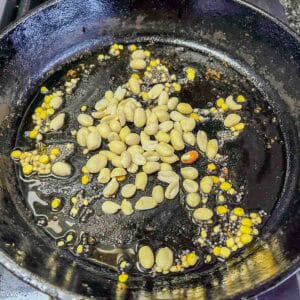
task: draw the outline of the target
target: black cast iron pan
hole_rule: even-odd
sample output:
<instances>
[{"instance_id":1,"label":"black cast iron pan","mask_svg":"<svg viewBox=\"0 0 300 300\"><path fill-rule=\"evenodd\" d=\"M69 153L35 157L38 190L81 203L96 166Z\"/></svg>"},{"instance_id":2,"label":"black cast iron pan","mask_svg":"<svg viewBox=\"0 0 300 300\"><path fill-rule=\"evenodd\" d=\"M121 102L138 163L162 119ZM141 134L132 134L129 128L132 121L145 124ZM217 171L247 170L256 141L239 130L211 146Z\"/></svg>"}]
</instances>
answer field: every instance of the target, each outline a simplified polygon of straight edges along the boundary
<instances>
[{"instance_id":1,"label":"black cast iron pan","mask_svg":"<svg viewBox=\"0 0 300 300\"><path fill-rule=\"evenodd\" d=\"M280 281L296 271L299 265L300 232L299 227L299 103L300 55L299 38L289 29L270 17L252 7L233 1L94 1L60 0L44 5L2 33L0 40L1 170L0 233L1 263L21 278L52 296L65 299L83 296L108 299L115 297L150 298L207 298L220 299L254 295ZM260 140L253 139L249 132L240 142L241 161L250 184L247 203L250 208L267 208L270 215L262 231L261 237L238 256L213 268L182 276L164 277L156 280L135 276L129 281L129 288L121 295L116 292L115 272L80 259L65 251L58 251L50 238L34 225L35 221L23 198L9 153L15 144L18 130L23 116L40 85L68 63L92 51L98 50L115 41L126 43L132 42L149 43L175 49L184 49L185 57L205 66L221 67L225 60L229 66L224 72L231 81L208 82L182 94L191 101L205 101L217 95L215 91L222 89L228 93L235 86L249 95L260 99L265 107L265 115L274 114L281 142L275 150L260 154ZM166 216L162 215L152 222L160 222ZM170 228L177 223L170 217ZM91 89L92 85L83 87L83 92ZM107 88L100 76L103 89ZM161 226L162 232L167 229Z\"/></svg>"}]
</instances>

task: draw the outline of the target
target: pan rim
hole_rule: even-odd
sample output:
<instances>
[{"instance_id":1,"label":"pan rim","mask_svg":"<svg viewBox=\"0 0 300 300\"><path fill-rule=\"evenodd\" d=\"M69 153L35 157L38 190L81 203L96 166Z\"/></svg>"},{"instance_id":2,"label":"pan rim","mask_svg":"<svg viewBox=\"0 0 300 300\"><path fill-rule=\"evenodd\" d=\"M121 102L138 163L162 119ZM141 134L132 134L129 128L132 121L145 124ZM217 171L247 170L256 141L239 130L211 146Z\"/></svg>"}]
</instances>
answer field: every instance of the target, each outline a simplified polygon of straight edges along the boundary
<instances>
[{"instance_id":1,"label":"pan rim","mask_svg":"<svg viewBox=\"0 0 300 300\"><path fill-rule=\"evenodd\" d=\"M300 34L299 34L292 28L283 22L278 18L274 16L273 16L262 9L250 3L243 0L230 0L242 6L249 8L264 17L270 20L281 28L299 42L300 42ZM64 0L50 0L40 5L33 9L28 13L23 16L14 22L10 24L6 27L0 33L0 39L4 38L8 33L14 30L17 26L33 16L39 12L45 9L60 3Z\"/></svg>"},{"instance_id":2,"label":"pan rim","mask_svg":"<svg viewBox=\"0 0 300 300\"><path fill-rule=\"evenodd\" d=\"M17 264L4 252L0 249L0 263L8 270L16 275L20 279L43 292L48 293L52 296L60 298L69 299L65 297L82 298L79 294L59 288ZM244 293L234 296L234 298L238 298L245 295L247 297L261 294L261 293L271 289L283 282L295 274L300 268L300 258L293 266L291 266L274 277ZM263 17L268 19L281 28L290 35L298 42L300 42L300 36L291 28L275 17L254 5L247 3L242 0L231 0L231 1L248 8L254 11ZM2 39L16 28L22 23L36 14L43 10L51 7L62 2L64 0L50 0L50 1L37 7L21 18L4 29L0 34L0 39Z\"/></svg>"}]
</instances>

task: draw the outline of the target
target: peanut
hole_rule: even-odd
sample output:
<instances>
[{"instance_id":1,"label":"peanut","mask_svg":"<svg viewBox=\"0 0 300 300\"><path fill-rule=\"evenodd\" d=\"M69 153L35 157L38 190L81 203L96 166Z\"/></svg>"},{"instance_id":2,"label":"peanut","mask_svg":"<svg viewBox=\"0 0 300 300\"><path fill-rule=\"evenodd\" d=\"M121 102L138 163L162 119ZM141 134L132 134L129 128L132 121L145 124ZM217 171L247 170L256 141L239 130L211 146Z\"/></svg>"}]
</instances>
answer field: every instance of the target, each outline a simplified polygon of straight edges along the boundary
<instances>
[{"instance_id":1,"label":"peanut","mask_svg":"<svg viewBox=\"0 0 300 300\"><path fill-rule=\"evenodd\" d=\"M114 214L120 209L120 205L112 201L105 201L104 203L103 201L102 207L102 211L106 214Z\"/></svg>"},{"instance_id":2,"label":"peanut","mask_svg":"<svg viewBox=\"0 0 300 300\"><path fill-rule=\"evenodd\" d=\"M157 162L146 162L143 166L143 171L147 174L152 174L158 171L159 171L160 167L160 164Z\"/></svg>"},{"instance_id":3,"label":"peanut","mask_svg":"<svg viewBox=\"0 0 300 300\"><path fill-rule=\"evenodd\" d=\"M98 182L103 184L109 182L109 181L111 177L110 178L110 173L111 173L109 168L103 168L100 172L97 179L98 181Z\"/></svg>"},{"instance_id":4,"label":"peanut","mask_svg":"<svg viewBox=\"0 0 300 300\"><path fill-rule=\"evenodd\" d=\"M135 194L137 189L135 185L133 184L127 184L123 186L121 190L121 195L125 198L130 198Z\"/></svg>"},{"instance_id":5,"label":"peanut","mask_svg":"<svg viewBox=\"0 0 300 300\"><path fill-rule=\"evenodd\" d=\"M157 203L161 203L164 199L164 191L162 186L158 185L156 185L152 190L152 197Z\"/></svg>"},{"instance_id":6,"label":"peanut","mask_svg":"<svg viewBox=\"0 0 300 300\"><path fill-rule=\"evenodd\" d=\"M144 109L142 108L137 108L134 113L134 125L139 128L141 128L145 126L146 122L146 114Z\"/></svg>"},{"instance_id":7,"label":"peanut","mask_svg":"<svg viewBox=\"0 0 300 300\"><path fill-rule=\"evenodd\" d=\"M155 208L157 206L157 202L151 197L143 196L136 202L135 207L135 209L138 210L147 210Z\"/></svg>"},{"instance_id":8,"label":"peanut","mask_svg":"<svg viewBox=\"0 0 300 300\"><path fill-rule=\"evenodd\" d=\"M211 177L212 176L205 176L201 179L200 184L200 188L202 192L208 194L210 193L213 186L213 181Z\"/></svg>"},{"instance_id":9,"label":"peanut","mask_svg":"<svg viewBox=\"0 0 300 300\"><path fill-rule=\"evenodd\" d=\"M71 167L68 163L64 162L57 162L52 165L52 173L55 175L63 177L70 176L71 174Z\"/></svg>"},{"instance_id":10,"label":"peanut","mask_svg":"<svg viewBox=\"0 0 300 300\"><path fill-rule=\"evenodd\" d=\"M238 124L241 120L241 117L237 114L230 114L225 118L224 122L224 126L229 128L234 126Z\"/></svg>"},{"instance_id":11,"label":"peanut","mask_svg":"<svg viewBox=\"0 0 300 300\"><path fill-rule=\"evenodd\" d=\"M152 250L149 246L142 246L138 251L138 260L140 265L145 269L150 269L153 267L154 263L154 254Z\"/></svg>"},{"instance_id":12,"label":"peanut","mask_svg":"<svg viewBox=\"0 0 300 300\"><path fill-rule=\"evenodd\" d=\"M199 194L197 193L188 193L185 200L188 206L192 207L192 208L196 207L200 204L201 198Z\"/></svg>"},{"instance_id":13,"label":"peanut","mask_svg":"<svg viewBox=\"0 0 300 300\"><path fill-rule=\"evenodd\" d=\"M196 138L197 144L199 148L202 152L206 152L207 145L208 141L208 139L207 135L205 131L200 131L202 130L198 131Z\"/></svg>"},{"instance_id":14,"label":"peanut","mask_svg":"<svg viewBox=\"0 0 300 300\"><path fill-rule=\"evenodd\" d=\"M111 151L116 154L120 154L126 150L126 144L125 146L124 142L120 141L111 141L108 145L108 146L110 150Z\"/></svg>"},{"instance_id":15,"label":"peanut","mask_svg":"<svg viewBox=\"0 0 300 300\"><path fill-rule=\"evenodd\" d=\"M81 125L86 127L94 125L93 124L93 119L90 115L86 114L79 114L77 118L78 123Z\"/></svg>"},{"instance_id":16,"label":"peanut","mask_svg":"<svg viewBox=\"0 0 300 300\"><path fill-rule=\"evenodd\" d=\"M213 215L213 211L210 209L205 207L201 207L201 208L196 209L193 214L193 217L197 220L203 221L207 221L211 219Z\"/></svg>"},{"instance_id":17,"label":"peanut","mask_svg":"<svg viewBox=\"0 0 300 300\"><path fill-rule=\"evenodd\" d=\"M91 158L90 157L86 164L87 168L90 173L97 173L101 171L102 169L106 167L107 163L107 159L104 155L100 154L95 154L97 155L93 155Z\"/></svg>"},{"instance_id":18,"label":"peanut","mask_svg":"<svg viewBox=\"0 0 300 300\"><path fill-rule=\"evenodd\" d=\"M50 128L51 129L56 131L62 128L64 124L65 117L65 113L61 113L59 114L52 119L49 126Z\"/></svg>"},{"instance_id":19,"label":"peanut","mask_svg":"<svg viewBox=\"0 0 300 300\"><path fill-rule=\"evenodd\" d=\"M174 199L177 195L179 191L179 180L176 180L174 181L168 185L165 191L165 195L166 199Z\"/></svg>"},{"instance_id":20,"label":"peanut","mask_svg":"<svg viewBox=\"0 0 300 300\"><path fill-rule=\"evenodd\" d=\"M136 176L135 181L135 185L138 190L140 190L144 191L147 185L148 179L148 177L146 173L144 172L139 172Z\"/></svg>"},{"instance_id":21,"label":"peanut","mask_svg":"<svg viewBox=\"0 0 300 300\"><path fill-rule=\"evenodd\" d=\"M132 61L131 59L130 66L133 69L139 70L142 70L146 68L146 62L142 59L133 59Z\"/></svg>"},{"instance_id":22,"label":"peanut","mask_svg":"<svg viewBox=\"0 0 300 300\"><path fill-rule=\"evenodd\" d=\"M199 187L197 182L193 180L189 179L185 179L183 182L183 186L186 192L189 193L193 193L197 192Z\"/></svg>"},{"instance_id":23,"label":"peanut","mask_svg":"<svg viewBox=\"0 0 300 300\"><path fill-rule=\"evenodd\" d=\"M197 169L193 167L183 167L185 168L181 168L181 175L182 175L184 179L189 179L194 180L198 177L199 173Z\"/></svg>"},{"instance_id":24,"label":"peanut","mask_svg":"<svg viewBox=\"0 0 300 300\"><path fill-rule=\"evenodd\" d=\"M193 111L193 109L189 103L187 103L181 102L183 103L180 103L177 105L177 109L180 113L185 114L191 114Z\"/></svg>"},{"instance_id":25,"label":"peanut","mask_svg":"<svg viewBox=\"0 0 300 300\"><path fill-rule=\"evenodd\" d=\"M213 159L216 155L218 151L218 141L216 139L212 139L208 141L206 151L206 155L209 159Z\"/></svg>"},{"instance_id":26,"label":"peanut","mask_svg":"<svg viewBox=\"0 0 300 300\"><path fill-rule=\"evenodd\" d=\"M115 194L117 191L119 187L119 183L118 182L114 177L106 186L103 190L103 196L107 198Z\"/></svg>"},{"instance_id":27,"label":"peanut","mask_svg":"<svg viewBox=\"0 0 300 300\"><path fill-rule=\"evenodd\" d=\"M182 137L182 136L177 130L173 129L170 134L171 142L171 143L175 150L183 150L185 147Z\"/></svg>"}]
</instances>

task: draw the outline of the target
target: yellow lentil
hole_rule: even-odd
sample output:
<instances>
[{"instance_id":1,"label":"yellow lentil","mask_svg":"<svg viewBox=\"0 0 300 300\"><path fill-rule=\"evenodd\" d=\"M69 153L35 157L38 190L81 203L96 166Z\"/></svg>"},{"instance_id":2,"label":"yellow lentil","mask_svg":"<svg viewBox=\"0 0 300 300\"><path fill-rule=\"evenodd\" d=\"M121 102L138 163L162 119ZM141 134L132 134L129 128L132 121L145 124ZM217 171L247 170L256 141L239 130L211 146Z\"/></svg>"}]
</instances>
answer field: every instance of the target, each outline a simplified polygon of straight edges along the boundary
<instances>
[{"instance_id":1,"label":"yellow lentil","mask_svg":"<svg viewBox=\"0 0 300 300\"><path fill-rule=\"evenodd\" d=\"M123 283L127 282L128 278L128 274L124 273L120 274L118 277L118 281L122 283Z\"/></svg>"},{"instance_id":2,"label":"yellow lentil","mask_svg":"<svg viewBox=\"0 0 300 300\"><path fill-rule=\"evenodd\" d=\"M228 191L228 194L233 195L237 194L236 193L236 191L232 188L231 187Z\"/></svg>"},{"instance_id":3,"label":"yellow lentil","mask_svg":"<svg viewBox=\"0 0 300 300\"><path fill-rule=\"evenodd\" d=\"M126 290L127 289L127 285L124 283L118 282L117 285L117 289L120 290Z\"/></svg>"},{"instance_id":4,"label":"yellow lentil","mask_svg":"<svg viewBox=\"0 0 300 300\"><path fill-rule=\"evenodd\" d=\"M130 49L128 50L132 52L136 50L137 50L137 46L135 44L130 44L132 45L129 45L128 49Z\"/></svg>"},{"instance_id":5,"label":"yellow lentil","mask_svg":"<svg viewBox=\"0 0 300 300\"><path fill-rule=\"evenodd\" d=\"M213 253L215 256L219 256L221 252L221 247L217 246L215 248L214 246Z\"/></svg>"},{"instance_id":6,"label":"yellow lentil","mask_svg":"<svg viewBox=\"0 0 300 300\"><path fill-rule=\"evenodd\" d=\"M120 267L123 269L127 267L128 263L124 260L120 263Z\"/></svg>"},{"instance_id":7,"label":"yellow lentil","mask_svg":"<svg viewBox=\"0 0 300 300\"><path fill-rule=\"evenodd\" d=\"M27 164L23 166L22 170L24 175L30 175L33 171L33 166L29 164Z\"/></svg>"},{"instance_id":8,"label":"yellow lentil","mask_svg":"<svg viewBox=\"0 0 300 300\"><path fill-rule=\"evenodd\" d=\"M192 118L196 121L201 121L203 119L202 116L201 116L196 113L191 113L190 116Z\"/></svg>"},{"instance_id":9,"label":"yellow lentil","mask_svg":"<svg viewBox=\"0 0 300 300\"><path fill-rule=\"evenodd\" d=\"M193 252L192 252L188 254L186 258L187 262L189 266L194 266L197 262L199 257Z\"/></svg>"},{"instance_id":10,"label":"yellow lentil","mask_svg":"<svg viewBox=\"0 0 300 300\"><path fill-rule=\"evenodd\" d=\"M29 138L33 139L36 138L37 134L38 136L38 131L34 129L35 130L30 131L29 134Z\"/></svg>"},{"instance_id":11,"label":"yellow lentil","mask_svg":"<svg viewBox=\"0 0 300 300\"><path fill-rule=\"evenodd\" d=\"M83 247L84 246L80 244L80 245L77 246L76 251L77 254L82 254L84 249Z\"/></svg>"},{"instance_id":12,"label":"yellow lentil","mask_svg":"<svg viewBox=\"0 0 300 300\"><path fill-rule=\"evenodd\" d=\"M226 245L228 248L232 248L235 244L235 243L233 238L230 238L226 240Z\"/></svg>"},{"instance_id":13,"label":"yellow lentil","mask_svg":"<svg viewBox=\"0 0 300 300\"><path fill-rule=\"evenodd\" d=\"M55 156L59 154L60 154L60 149L55 147L51 149L50 152L51 155L55 155Z\"/></svg>"},{"instance_id":14,"label":"yellow lentil","mask_svg":"<svg viewBox=\"0 0 300 300\"><path fill-rule=\"evenodd\" d=\"M242 224L242 225L250 227L253 225L252 220L249 218L243 218L241 222Z\"/></svg>"},{"instance_id":15,"label":"yellow lentil","mask_svg":"<svg viewBox=\"0 0 300 300\"><path fill-rule=\"evenodd\" d=\"M115 50L118 50L119 49L119 45L116 43L112 45L111 48Z\"/></svg>"},{"instance_id":16,"label":"yellow lentil","mask_svg":"<svg viewBox=\"0 0 300 300\"><path fill-rule=\"evenodd\" d=\"M242 103L246 101L245 97L242 95L238 95L236 99L238 103Z\"/></svg>"},{"instance_id":17,"label":"yellow lentil","mask_svg":"<svg viewBox=\"0 0 300 300\"><path fill-rule=\"evenodd\" d=\"M179 92L181 89L181 85L180 84L175 82L176 83L173 83L174 90L177 92Z\"/></svg>"},{"instance_id":18,"label":"yellow lentil","mask_svg":"<svg viewBox=\"0 0 300 300\"><path fill-rule=\"evenodd\" d=\"M173 74L170 76L171 80L176 80L177 78L176 74ZM170 84L168 83L166 83L166 86L170 86Z\"/></svg>"},{"instance_id":19,"label":"yellow lentil","mask_svg":"<svg viewBox=\"0 0 300 300\"><path fill-rule=\"evenodd\" d=\"M84 105L80 107L80 109L83 113L84 112L87 110L87 106L85 105Z\"/></svg>"},{"instance_id":20,"label":"yellow lentil","mask_svg":"<svg viewBox=\"0 0 300 300\"><path fill-rule=\"evenodd\" d=\"M39 156L39 159L38 159L40 163L45 164L47 164L49 162L49 158L48 155L43 155Z\"/></svg>"},{"instance_id":21,"label":"yellow lentil","mask_svg":"<svg viewBox=\"0 0 300 300\"><path fill-rule=\"evenodd\" d=\"M218 215L223 215L227 213L228 211L227 207L222 205L223 206L217 206L216 211Z\"/></svg>"},{"instance_id":22,"label":"yellow lentil","mask_svg":"<svg viewBox=\"0 0 300 300\"><path fill-rule=\"evenodd\" d=\"M56 112L55 111L53 108L48 108L47 110L47 114L51 116L52 115Z\"/></svg>"},{"instance_id":23,"label":"yellow lentil","mask_svg":"<svg viewBox=\"0 0 300 300\"><path fill-rule=\"evenodd\" d=\"M47 111L43 110L39 115L41 119L46 119L47 115Z\"/></svg>"},{"instance_id":24,"label":"yellow lentil","mask_svg":"<svg viewBox=\"0 0 300 300\"><path fill-rule=\"evenodd\" d=\"M257 213L250 213L250 217L251 219L255 219L258 215Z\"/></svg>"},{"instance_id":25,"label":"yellow lentil","mask_svg":"<svg viewBox=\"0 0 300 300\"><path fill-rule=\"evenodd\" d=\"M13 150L10 155L12 157L10 158L16 159L20 159L22 152L19 150Z\"/></svg>"},{"instance_id":26,"label":"yellow lentil","mask_svg":"<svg viewBox=\"0 0 300 300\"><path fill-rule=\"evenodd\" d=\"M201 230L201 236L202 238L206 238L207 236L207 232L205 230Z\"/></svg>"},{"instance_id":27,"label":"yellow lentil","mask_svg":"<svg viewBox=\"0 0 300 300\"><path fill-rule=\"evenodd\" d=\"M240 239L241 243L246 244L250 243L252 241L253 237L249 234L242 234L240 237Z\"/></svg>"},{"instance_id":28,"label":"yellow lentil","mask_svg":"<svg viewBox=\"0 0 300 300\"><path fill-rule=\"evenodd\" d=\"M241 226L240 227L240 232L244 234L251 234L252 230L251 228L243 225Z\"/></svg>"},{"instance_id":29,"label":"yellow lentil","mask_svg":"<svg viewBox=\"0 0 300 300\"><path fill-rule=\"evenodd\" d=\"M82 167L82 170L81 168L82 173L86 174L89 173L87 166L86 165Z\"/></svg>"},{"instance_id":30,"label":"yellow lentil","mask_svg":"<svg viewBox=\"0 0 300 300\"><path fill-rule=\"evenodd\" d=\"M65 241L61 240L57 242L57 246L59 247L63 247L65 243L63 242Z\"/></svg>"},{"instance_id":31,"label":"yellow lentil","mask_svg":"<svg viewBox=\"0 0 300 300\"><path fill-rule=\"evenodd\" d=\"M145 49L144 54L146 57L150 57L151 56L151 52L147 50L146 51Z\"/></svg>"},{"instance_id":32,"label":"yellow lentil","mask_svg":"<svg viewBox=\"0 0 300 300\"><path fill-rule=\"evenodd\" d=\"M45 93L49 92L48 88L46 86L42 86L40 89L41 93Z\"/></svg>"},{"instance_id":33,"label":"yellow lentil","mask_svg":"<svg viewBox=\"0 0 300 300\"><path fill-rule=\"evenodd\" d=\"M213 171L217 169L217 166L213 163L209 163L207 166L207 170L209 171Z\"/></svg>"},{"instance_id":34,"label":"yellow lentil","mask_svg":"<svg viewBox=\"0 0 300 300\"><path fill-rule=\"evenodd\" d=\"M43 102L47 104L50 103L50 102L53 98L53 96L51 95L46 95L44 98Z\"/></svg>"},{"instance_id":35,"label":"yellow lentil","mask_svg":"<svg viewBox=\"0 0 300 300\"><path fill-rule=\"evenodd\" d=\"M60 199L56 197L57 198L52 199L51 204L51 208L53 209L57 209L59 208L61 204L61 200Z\"/></svg>"},{"instance_id":36,"label":"yellow lentil","mask_svg":"<svg viewBox=\"0 0 300 300\"><path fill-rule=\"evenodd\" d=\"M232 185L228 182L223 182L220 186L221 189L225 191L227 191L231 189Z\"/></svg>"},{"instance_id":37,"label":"yellow lentil","mask_svg":"<svg viewBox=\"0 0 300 300\"><path fill-rule=\"evenodd\" d=\"M238 131L240 131L244 129L245 128L245 124L241 122L241 123L236 124L238 125L233 126L234 129Z\"/></svg>"},{"instance_id":38,"label":"yellow lentil","mask_svg":"<svg viewBox=\"0 0 300 300\"><path fill-rule=\"evenodd\" d=\"M76 204L78 200L77 197L72 197L71 199L71 203L74 204Z\"/></svg>"},{"instance_id":39,"label":"yellow lentil","mask_svg":"<svg viewBox=\"0 0 300 300\"><path fill-rule=\"evenodd\" d=\"M212 258L211 255L207 255L205 259L205 262L209 263L210 262Z\"/></svg>"},{"instance_id":40,"label":"yellow lentil","mask_svg":"<svg viewBox=\"0 0 300 300\"><path fill-rule=\"evenodd\" d=\"M193 81L194 81L196 74L196 72L194 68L190 68L190 67L186 69L186 76L188 80Z\"/></svg>"},{"instance_id":41,"label":"yellow lentil","mask_svg":"<svg viewBox=\"0 0 300 300\"><path fill-rule=\"evenodd\" d=\"M258 215L255 219L255 221L257 224L261 224L262 222L262 218L259 216Z\"/></svg>"},{"instance_id":42,"label":"yellow lentil","mask_svg":"<svg viewBox=\"0 0 300 300\"><path fill-rule=\"evenodd\" d=\"M220 253L220 257L221 256L224 258L228 258L230 256L231 252L229 248L225 247L221 247Z\"/></svg>"},{"instance_id":43,"label":"yellow lentil","mask_svg":"<svg viewBox=\"0 0 300 300\"><path fill-rule=\"evenodd\" d=\"M233 209L233 214L237 216L243 216L244 214L244 209L240 207L237 207Z\"/></svg>"},{"instance_id":44,"label":"yellow lentil","mask_svg":"<svg viewBox=\"0 0 300 300\"><path fill-rule=\"evenodd\" d=\"M210 107L210 112L214 114L215 114L219 111L214 107L212 107L211 109Z\"/></svg>"},{"instance_id":45,"label":"yellow lentil","mask_svg":"<svg viewBox=\"0 0 300 300\"><path fill-rule=\"evenodd\" d=\"M221 108L224 103L225 105L225 99L223 98L218 98L216 101L216 105Z\"/></svg>"},{"instance_id":46,"label":"yellow lentil","mask_svg":"<svg viewBox=\"0 0 300 300\"><path fill-rule=\"evenodd\" d=\"M138 79L140 79L140 76L138 74L134 73L131 75L131 78Z\"/></svg>"},{"instance_id":47,"label":"yellow lentil","mask_svg":"<svg viewBox=\"0 0 300 300\"><path fill-rule=\"evenodd\" d=\"M150 98L147 92L142 92L140 95L144 101L146 101L150 99Z\"/></svg>"},{"instance_id":48,"label":"yellow lentil","mask_svg":"<svg viewBox=\"0 0 300 300\"><path fill-rule=\"evenodd\" d=\"M81 182L83 185L87 185L89 183L89 179L88 175L83 175L81 178Z\"/></svg>"},{"instance_id":49,"label":"yellow lentil","mask_svg":"<svg viewBox=\"0 0 300 300\"><path fill-rule=\"evenodd\" d=\"M151 60L150 62L150 66L153 66L154 67L158 65L157 61L155 60Z\"/></svg>"},{"instance_id":50,"label":"yellow lentil","mask_svg":"<svg viewBox=\"0 0 300 300\"><path fill-rule=\"evenodd\" d=\"M218 184L220 181L219 177L217 176L211 176L212 180L214 184Z\"/></svg>"},{"instance_id":51,"label":"yellow lentil","mask_svg":"<svg viewBox=\"0 0 300 300\"><path fill-rule=\"evenodd\" d=\"M66 237L66 241L69 242L71 242L72 241L74 237L73 234L68 234Z\"/></svg>"},{"instance_id":52,"label":"yellow lentil","mask_svg":"<svg viewBox=\"0 0 300 300\"><path fill-rule=\"evenodd\" d=\"M220 202L224 202L225 200L225 199L224 195L220 194L219 196L218 194L218 201Z\"/></svg>"},{"instance_id":53,"label":"yellow lentil","mask_svg":"<svg viewBox=\"0 0 300 300\"><path fill-rule=\"evenodd\" d=\"M222 103L221 109L225 111L227 111L229 108L227 104L225 102L223 105Z\"/></svg>"},{"instance_id":54,"label":"yellow lentil","mask_svg":"<svg viewBox=\"0 0 300 300\"><path fill-rule=\"evenodd\" d=\"M43 110L39 105L35 110L35 113L40 114Z\"/></svg>"}]
</instances>

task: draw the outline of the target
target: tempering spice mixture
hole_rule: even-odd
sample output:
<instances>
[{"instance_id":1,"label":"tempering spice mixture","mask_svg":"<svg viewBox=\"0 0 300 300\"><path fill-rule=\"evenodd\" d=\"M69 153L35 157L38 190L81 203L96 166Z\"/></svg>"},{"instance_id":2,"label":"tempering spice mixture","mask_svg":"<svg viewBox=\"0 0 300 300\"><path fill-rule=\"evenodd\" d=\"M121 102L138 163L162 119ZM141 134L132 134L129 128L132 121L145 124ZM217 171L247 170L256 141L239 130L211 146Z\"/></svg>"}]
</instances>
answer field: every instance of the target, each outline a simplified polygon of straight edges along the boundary
<instances>
[{"instance_id":1,"label":"tempering spice mixture","mask_svg":"<svg viewBox=\"0 0 300 300\"><path fill-rule=\"evenodd\" d=\"M208 263L215 259L224 260L249 243L259 234L259 227L265 215L264 211L247 211L239 205L244 193L244 186L237 186L228 166L228 156L222 154L222 147L228 141L234 141L246 127L242 117L243 106L247 100L243 95L228 95L214 100L214 105L206 108L193 107L179 98L182 86L187 85L198 77L197 70L191 67L183 68L181 75L173 74L160 58L152 57L152 52L132 44L126 50L123 45L113 44L107 54L98 54L98 63L117 58L126 51L130 53L129 68L131 72L128 80L114 90L107 90L99 101L91 108L83 103L77 116L78 126L68 133L64 132L64 127L68 119L65 113L60 111L64 105L65 94L72 94L80 81L80 72L76 69L70 69L67 73L67 79L62 90L49 90L45 85L39 90L44 95L42 103L36 107L32 116L32 127L25 135L34 142L34 148L28 152L18 148L11 152L11 158L20 165L21 176L25 178L54 176L58 181L71 176L74 168L68 160L75 151L82 151L86 158L82 163L80 184L82 190L68 199L53 197L49 203L49 210L59 212L67 201L70 205L69 216L79 222L87 222L93 211L90 206L95 203L99 206L104 214L120 214L124 219L133 214L143 214L143 211L155 209L165 201L179 201L178 196L183 193L184 207L191 221L198 226L198 234L192 242L195 248L182 250L175 253L168 244L155 250L152 245L140 243L135 250L135 263L139 271L154 275L181 272L194 268L198 265ZM89 255L96 239L86 234L76 238L76 232L71 231L57 241L57 246L69 248L76 255ZM47 134L54 132L71 135L73 142L47 145L42 140ZM218 138L211 138L207 132L201 129L201 124L206 124L215 120L222 121L222 128L218 134ZM128 271L132 265L124 259L120 259L118 281L123 285L128 279ZM85 194L85 187L95 181L105 186L96 195ZM158 180L149 194L144 191L154 177ZM87 74L96 66L79 66ZM220 80L221 73L212 70L208 73ZM205 162L205 170L200 169L198 163L201 160ZM235 206L227 205L228 198ZM132 201L134 195L138 195L137 201ZM117 194L122 201L116 201Z\"/></svg>"}]
</instances>

